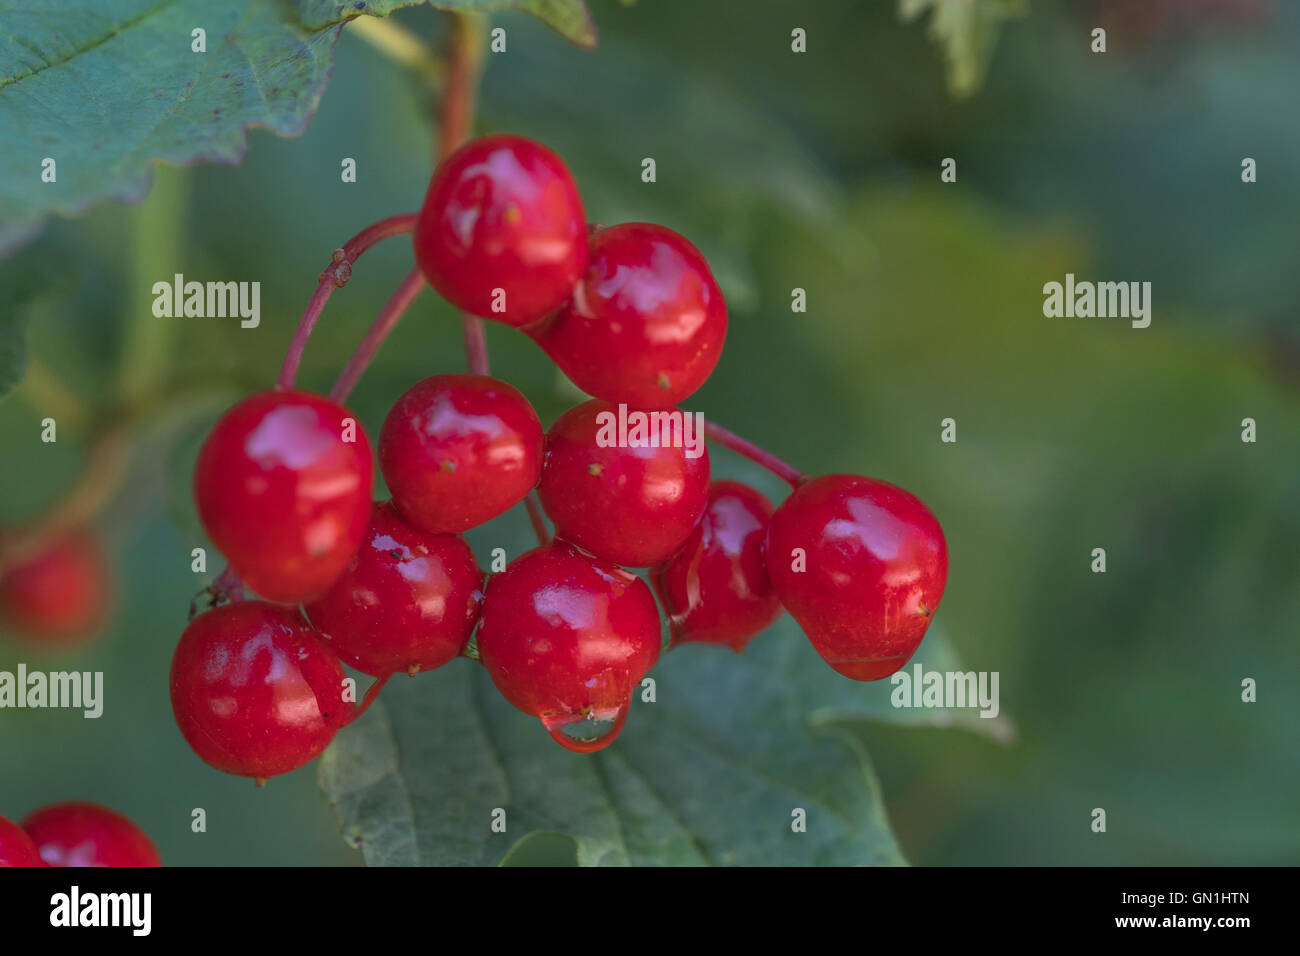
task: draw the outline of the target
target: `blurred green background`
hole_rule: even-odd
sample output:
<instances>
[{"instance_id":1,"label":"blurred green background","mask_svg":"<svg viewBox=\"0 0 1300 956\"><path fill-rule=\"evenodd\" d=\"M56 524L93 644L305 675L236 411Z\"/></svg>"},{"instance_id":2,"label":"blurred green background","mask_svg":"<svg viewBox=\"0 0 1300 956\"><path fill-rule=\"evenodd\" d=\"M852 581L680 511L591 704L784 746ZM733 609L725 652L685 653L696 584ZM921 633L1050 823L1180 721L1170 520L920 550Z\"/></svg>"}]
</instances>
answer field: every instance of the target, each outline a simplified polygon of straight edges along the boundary
<instances>
[{"instance_id":1,"label":"blurred green background","mask_svg":"<svg viewBox=\"0 0 1300 956\"><path fill-rule=\"evenodd\" d=\"M1001 705L1020 731L1010 746L963 731L876 726L863 730L903 852L916 864L1279 864L1300 862L1300 550L1300 337L1294 288L1300 208L1300 5L1263 2L1036 4L1001 30L982 90L961 100L947 92L942 51L889 3L594 2L601 48L583 53L525 16L507 15L509 53L487 58L477 130L512 130L546 141L571 164L593 221L657 220L690 236L711 261L731 305L731 330L719 370L689 404L811 472L854 471L890 479L923 497L945 525L952 571L939 617L967 667L1001 673ZM333 248L373 219L417 207L432 166L431 90L346 27L337 45L334 78L308 131L294 140L255 130L242 166L159 169L147 200L53 223L0 269L10 287L45 272L58 281L28 306L29 380L0 404L0 522L30 520L76 476L84 444L69 418L54 446L39 443L39 423L65 387L91 411L173 380L199 384L137 436L130 480L103 519L118 571L119 607L110 630L84 651L54 659L0 637L0 665L107 671L107 711L97 722L63 710L0 713L0 813L16 819L43 803L73 798L106 802L146 824L170 864L355 864L308 767L259 789L200 764L175 729L165 688L171 653L200 580L189 571L189 549L203 542L186 489L197 444L224 402L273 381L295 322ZM425 293L383 349L352 400L373 436L393 399L421 376L464 369L459 325L449 307ZM371 250L330 304L308 349L299 383L323 391L412 260L401 239ZM225 319L155 320L148 287L172 276L261 281L262 327L251 331ZM1111 319L1044 319L1041 286L1069 272L1081 279L1152 282L1154 310L1149 330ZM548 423L576 398L533 344L502 326L488 329L494 373L521 387ZM393 19L435 41L444 25L436 12L414 8ZM213 836L192 836L176 804L206 808ZM1106 25L1110 52L1090 54L1087 33ZM790 53L792 27L807 29L808 54ZM357 159L358 183L339 182L341 158ZM958 182L939 183L942 158L957 158ZM1089 831L1094 806L1108 810L1108 834ZM940 420L956 418L958 442L940 443ZM1107 549L1107 574L1090 573L1092 548ZM1259 182L1240 182L1244 156L1258 160ZM808 290L807 314L789 310L794 287ZM1240 441L1242 418L1258 421L1258 443ZM640 182L644 156L657 159L658 182ZM1259 682L1258 703L1240 702L1245 677Z\"/></svg>"}]
</instances>

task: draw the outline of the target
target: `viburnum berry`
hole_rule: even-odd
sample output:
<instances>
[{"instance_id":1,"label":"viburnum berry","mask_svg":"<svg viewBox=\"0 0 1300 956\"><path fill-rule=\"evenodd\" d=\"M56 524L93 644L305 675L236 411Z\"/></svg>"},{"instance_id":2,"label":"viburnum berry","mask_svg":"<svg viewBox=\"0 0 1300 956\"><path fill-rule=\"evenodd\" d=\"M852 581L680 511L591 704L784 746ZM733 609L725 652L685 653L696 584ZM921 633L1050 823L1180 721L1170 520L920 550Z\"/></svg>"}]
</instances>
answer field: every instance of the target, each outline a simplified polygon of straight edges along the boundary
<instances>
[{"instance_id":1,"label":"viburnum berry","mask_svg":"<svg viewBox=\"0 0 1300 956\"><path fill-rule=\"evenodd\" d=\"M355 709L343 700L344 669L326 643L295 608L252 600L217 607L193 619L182 635L174 654L171 670L171 698L177 725L195 753L210 765L225 772L261 780L296 769L320 755Z\"/></svg>"},{"instance_id":2,"label":"viburnum berry","mask_svg":"<svg viewBox=\"0 0 1300 956\"><path fill-rule=\"evenodd\" d=\"M419 382L400 397L386 416L379 437L379 464L396 508L408 521L431 533L461 532L490 520L522 500L536 485L541 473L544 436L539 417L527 399L515 387L487 375L436 375Z\"/></svg>"},{"instance_id":3,"label":"viburnum berry","mask_svg":"<svg viewBox=\"0 0 1300 956\"><path fill-rule=\"evenodd\" d=\"M703 256L685 237L665 227L644 223L628 223L597 230L591 238L590 262L582 279L574 289L572 300L545 322L527 331L580 389L603 400L643 407L660 407L678 404L702 387L720 359L727 328L727 311L723 296Z\"/></svg>"},{"instance_id":4,"label":"viburnum berry","mask_svg":"<svg viewBox=\"0 0 1300 956\"><path fill-rule=\"evenodd\" d=\"M93 635L103 625L109 608L111 589L109 568L100 541L89 532L71 532L48 542L36 551L9 564L0 576L0 619L18 634L48 644L70 644Z\"/></svg>"},{"instance_id":5,"label":"viburnum berry","mask_svg":"<svg viewBox=\"0 0 1300 956\"><path fill-rule=\"evenodd\" d=\"M365 673L380 677L402 670L412 673L437 668L461 654L479 617L484 576L471 549L459 535L426 533L405 521L389 502L376 503L367 536L345 572L322 598L306 606L307 615L342 661Z\"/></svg>"},{"instance_id":6,"label":"viburnum berry","mask_svg":"<svg viewBox=\"0 0 1300 956\"><path fill-rule=\"evenodd\" d=\"M453 305L476 315L518 327L536 321L557 308L569 297L588 260L587 229L582 203L575 182L562 160L545 146L522 137L502 134L471 140L443 161L435 172L415 226L413 240L416 261L431 285Z\"/></svg>"},{"instance_id":7,"label":"viburnum berry","mask_svg":"<svg viewBox=\"0 0 1300 956\"><path fill-rule=\"evenodd\" d=\"M619 408L593 399L571 409L556 420L547 433L545 459L538 491L542 506L555 524L556 534L606 560L630 567L650 567L670 557L690 534L708 502L710 471L708 455L702 437L694 450L685 446L685 442L650 444L648 439L633 446L630 430L626 441L618 435ZM675 410L658 410L655 414L675 414L684 423L686 414Z\"/></svg>"},{"instance_id":8,"label":"viburnum berry","mask_svg":"<svg viewBox=\"0 0 1300 956\"><path fill-rule=\"evenodd\" d=\"M30 867L43 865L38 849L32 839L22 828L5 818L0 817L0 868L9 867Z\"/></svg>"},{"instance_id":9,"label":"viburnum berry","mask_svg":"<svg viewBox=\"0 0 1300 956\"><path fill-rule=\"evenodd\" d=\"M294 604L320 596L344 570L366 531L370 516L373 473L370 444L359 422L343 407L323 397L299 390L272 390L254 395L233 406L221 417L201 449L193 478L198 511L208 534L246 584L264 598Z\"/></svg>"},{"instance_id":10,"label":"viburnum berry","mask_svg":"<svg viewBox=\"0 0 1300 956\"><path fill-rule=\"evenodd\" d=\"M769 578L764 553L767 525L774 507L762 493L736 481L716 481L711 486L708 505L696 528L673 556L654 570L651 578L670 619L675 643L708 642L724 644L739 652L780 615L782 609Z\"/></svg>"},{"instance_id":11,"label":"viburnum berry","mask_svg":"<svg viewBox=\"0 0 1300 956\"><path fill-rule=\"evenodd\" d=\"M125 816L106 807L87 802L66 802L45 807L34 812L23 821L23 828L31 838L44 862L49 866L64 867L157 867L162 865L161 857L149 836Z\"/></svg>"},{"instance_id":12,"label":"viburnum berry","mask_svg":"<svg viewBox=\"0 0 1300 956\"><path fill-rule=\"evenodd\" d=\"M939 522L925 505L911 493L886 482L854 475L838 474L815 478L797 488L774 513L767 529L766 554L769 573L779 599L798 622L818 653L839 673L857 680L880 680L901 668L917 649L942 598L948 569L947 547Z\"/></svg>"},{"instance_id":13,"label":"viburnum berry","mask_svg":"<svg viewBox=\"0 0 1300 956\"><path fill-rule=\"evenodd\" d=\"M633 692L656 661L662 644L659 612L648 585L630 572L586 554L567 542L555 541L521 555L489 580L477 640L479 657L499 691L519 710L539 718L556 741L576 752L593 752L610 744L624 726Z\"/></svg>"}]
</instances>

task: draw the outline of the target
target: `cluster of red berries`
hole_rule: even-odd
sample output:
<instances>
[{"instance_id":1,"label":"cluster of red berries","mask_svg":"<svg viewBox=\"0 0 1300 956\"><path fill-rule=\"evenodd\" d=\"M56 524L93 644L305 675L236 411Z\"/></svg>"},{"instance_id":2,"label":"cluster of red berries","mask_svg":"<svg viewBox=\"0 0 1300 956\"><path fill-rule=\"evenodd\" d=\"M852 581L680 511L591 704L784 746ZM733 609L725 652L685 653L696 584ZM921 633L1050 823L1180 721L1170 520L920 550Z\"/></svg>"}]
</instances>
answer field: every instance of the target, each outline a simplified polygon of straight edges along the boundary
<instances>
[{"instance_id":1,"label":"cluster of red berries","mask_svg":"<svg viewBox=\"0 0 1300 956\"><path fill-rule=\"evenodd\" d=\"M374 504L371 448L364 429L343 406L292 388L256 394L227 411L208 438L196 463L195 490L201 520L240 578L266 600L238 601L193 619L175 651L170 687L178 726L199 756L222 771L265 779L314 759L357 710L343 700L344 664L376 677L430 670L462 655L477 656L502 694L570 749L586 753L609 745L624 724L632 694L662 651L661 615L652 588L626 568L647 568L670 621L673 643L708 640L740 650L787 607L831 666L856 680L882 678L900 667L917 648L943 590L948 562L941 527L920 500L890 484L845 474L803 481L779 509L750 486L711 480L708 452L672 442L609 442L602 433L613 415L670 412L703 384L719 360L728 322L724 299L701 253L683 236L661 226L638 223L588 229L577 187L560 157L539 144L514 136L491 136L468 143L439 166L414 229L415 258L429 283L458 308L523 330L593 399L570 409L545 432L529 400L507 383L484 375L437 375L416 384L393 404L379 434L378 463L392 500ZM518 505L535 488L556 536L487 579L461 533Z\"/></svg>"},{"instance_id":2,"label":"cluster of red berries","mask_svg":"<svg viewBox=\"0 0 1300 956\"><path fill-rule=\"evenodd\" d=\"M148 835L123 815L105 807L86 802L69 802L45 807L32 813L19 826L0 816L0 867L54 866L59 867L154 867L163 865L158 852Z\"/></svg>"}]
</instances>

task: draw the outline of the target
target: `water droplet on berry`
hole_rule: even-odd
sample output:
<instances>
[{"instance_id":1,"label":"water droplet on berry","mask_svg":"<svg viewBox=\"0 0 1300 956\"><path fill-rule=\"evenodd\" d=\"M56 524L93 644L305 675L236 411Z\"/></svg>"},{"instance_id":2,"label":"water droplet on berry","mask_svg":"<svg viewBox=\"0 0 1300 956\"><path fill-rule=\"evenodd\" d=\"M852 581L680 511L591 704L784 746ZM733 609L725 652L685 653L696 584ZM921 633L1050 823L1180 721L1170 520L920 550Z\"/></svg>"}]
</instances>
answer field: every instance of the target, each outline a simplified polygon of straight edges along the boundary
<instances>
[{"instance_id":1,"label":"water droplet on berry","mask_svg":"<svg viewBox=\"0 0 1300 956\"><path fill-rule=\"evenodd\" d=\"M614 741L625 725L630 705L630 701L624 700L619 706L608 708L594 708L585 713L562 713L543 716L541 720L553 739L569 750L580 753L591 753L604 748Z\"/></svg>"}]
</instances>

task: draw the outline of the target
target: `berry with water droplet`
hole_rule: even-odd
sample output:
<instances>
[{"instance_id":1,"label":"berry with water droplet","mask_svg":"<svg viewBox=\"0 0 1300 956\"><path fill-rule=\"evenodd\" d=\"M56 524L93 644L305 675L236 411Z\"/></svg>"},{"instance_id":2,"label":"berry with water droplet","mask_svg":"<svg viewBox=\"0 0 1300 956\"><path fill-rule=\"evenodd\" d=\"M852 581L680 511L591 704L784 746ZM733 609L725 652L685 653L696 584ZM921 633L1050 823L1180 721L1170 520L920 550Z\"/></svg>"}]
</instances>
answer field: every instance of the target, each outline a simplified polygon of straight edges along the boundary
<instances>
[{"instance_id":1,"label":"berry with water droplet","mask_svg":"<svg viewBox=\"0 0 1300 956\"><path fill-rule=\"evenodd\" d=\"M29 835L16 824L0 816L0 868L9 867L30 867L43 865L38 849Z\"/></svg>"},{"instance_id":2,"label":"berry with water droplet","mask_svg":"<svg viewBox=\"0 0 1300 956\"><path fill-rule=\"evenodd\" d=\"M588 252L585 215L576 184L562 160L548 148L526 138L505 134L482 137L468 142L441 163L434 174L413 232L415 259L431 285L452 304L472 314L521 327L544 317L565 302L587 264Z\"/></svg>"},{"instance_id":3,"label":"berry with water droplet","mask_svg":"<svg viewBox=\"0 0 1300 956\"><path fill-rule=\"evenodd\" d=\"M736 481L715 481L710 488L709 504L695 529L674 556L653 571L652 580L672 623L674 643L707 642L724 644L739 652L780 615L782 609L769 577L764 556L765 534L774 507L762 493Z\"/></svg>"},{"instance_id":4,"label":"berry with water droplet","mask_svg":"<svg viewBox=\"0 0 1300 956\"><path fill-rule=\"evenodd\" d=\"M231 774L264 779L299 768L319 755L354 711L343 699L344 672L333 652L297 609L259 601L246 601L215 608L196 617L183 633L174 654L171 671L171 698L175 717L182 734L198 756L213 767Z\"/></svg>"},{"instance_id":5,"label":"berry with water droplet","mask_svg":"<svg viewBox=\"0 0 1300 956\"><path fill-rule=\"evenodd\" d=\"M539 417L527 399L515 387L487 375L435 375L416 384L399 398L386 417L379 436L379 463L395 507L410 522L431 533L459 533L494 518L519 502L536 485L541 473L544 436Z\"/></svg>"},{"instance_id":6,"label":"berry with water droplet","mask_svg":"<svg viewBox=\"0 0 1300 956\"><path fill-rule=\"evenodd\" d=\"M376 503L367 536L345 572L323 597L305 607L310 620L344 663L378 678L399 671L414 673L438 668L462 653L479 616L484 576L469 545L457 534L429 534L404 521L389 502Z\"/></svg>"},{"instance_id":7,"label":"berry with water droplet","mask_svg":"<svg viewBox=\"0 0 1300 956\"><path fill-rule=\"evenodd\" d=\"M22 636L47 645L69 645L94 635L103 625L109 609L111 588L108 563L98 540L88 532L74 532L46 543L34 552L13 559L0 575L0 621Z\"/></svg>"},{"instance_id":8,"label":"berry with water droplet","mask_svg":"<svg viewBox=\"0 0 1300 956\"><path fill-rule=\"evenodd\" d=\"M819 653L837 672L859 681L885 678L903 666L919 646L942 596L948 569L947 547L940 524L927 507L911 493L886 482L854 475L837 474L815 478L797 488L775 512L768 525L766 552L768 568L776 593Z\"/></svg>"},{"instance_id":9,"label":"berry with water droplet","mask_svg":"<svg viewBox=\"0 0 1300 956\"><path fill-rule=\"evenodd\" d=\"M298 390L272 390L251 396L225 412L201 448L194 475L195 496L204 528L244 582L263 598L296 604L320 596L344 570L363 537L369 520L373 474L370 444L359 422L346 409L324 397Z\"/></svg>"},{"instance_id":10,"label":"berry with water droplet","mask_svg":"<svg viewBox=\"0 0 1300 956\"><path fill-rule=\"evenodd\" d=\"M590 262L569 303L528 333L582 391L606 401L644 407L665 407L681 403L701 387L715 368L722 352L727 326L727 311L723 296L703 256L685 237L665 227L644 223L628 223L597 230L591 238Z\"/></svg>"},{"instance_id":11,"label":"berry with water droplet","mask_svg":"<svg viewBox=\"0 0 1300 956\"><path fill-rule=\"evenodd\" d=\"M23 821L23 828L31 838L44 862L54 867L157 867L162 865L161 857L148 835L125 816L106 807L87 802L68 802L45 807L34 812Z\"/></svg>"},{"instance_id":12,"label":"berry with water droplet","mask_svg":"<svg viewBox=\"0 0 1300 956\"><path fill-rule=\"evenodd\" d=\"M657 607L648 585L630 572L589 555L564 541L555 541L521 555L489 580L477 640L480 658L497 688L517 709L541 719L553 738L571 751L592 752L609 745L622 729L630 706L631 695L657 659L661 643L661 626Z\"/></svg>"},{"instance_id":13,"label":"berry with water droplet","mask_svg":"<svg viewBox=\"0 0 1300 956\"><path fill-rule=\"evenodd\" d=\"M557 536L570 541L608 561L631 567L649 567L667 559L680 547L695 526L708 503L710 464L702 434L695 448L684 447L685 441L653 447L646 443L633 448L630 428L626 445L619 447L617 407L594 399L572 408L553 423L547 434L545 459L538 492L542 505L554 523Z\"/></svg>"}]
</instances>

